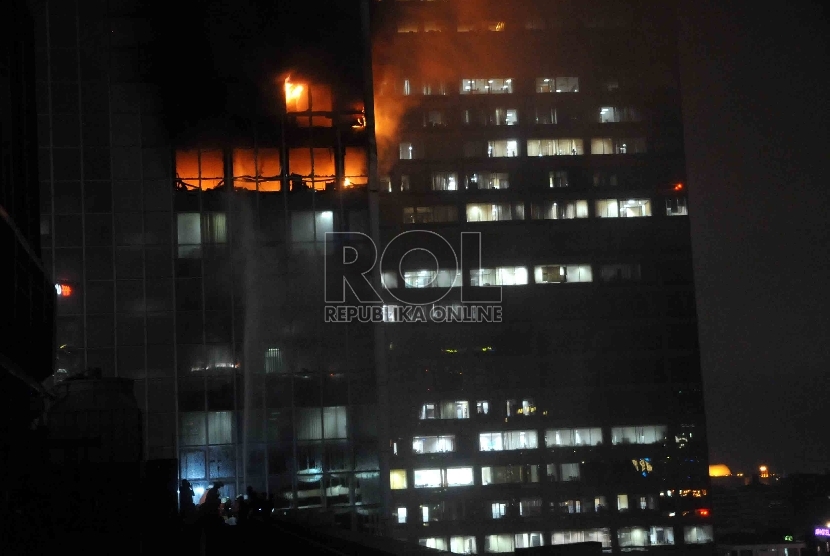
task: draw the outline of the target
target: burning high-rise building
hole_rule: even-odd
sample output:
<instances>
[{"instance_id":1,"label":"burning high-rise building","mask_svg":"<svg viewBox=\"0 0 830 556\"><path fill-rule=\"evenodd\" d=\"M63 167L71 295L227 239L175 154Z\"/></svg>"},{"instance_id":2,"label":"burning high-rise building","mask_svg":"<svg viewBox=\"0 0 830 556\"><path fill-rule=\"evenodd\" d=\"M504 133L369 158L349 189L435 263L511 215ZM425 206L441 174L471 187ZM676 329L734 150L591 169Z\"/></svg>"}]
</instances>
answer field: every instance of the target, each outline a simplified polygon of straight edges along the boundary
<instances>
[{"instance_id":1,"label":"burning high-rise building","mask_svg":"<svg viewBox=\"0 0 830 556\"><path fill-rule=\"evenodd\" d=\"M252 486L284 509L328 510L381 523L386 534L455 552L508 552L519 548L593 540L614 551L709 542L705 425L702 406L673 16L661 3L440 1L360 3L372 20L371 43L356 21L343 24L366 52L327 72L295 65L259 75L253 95L242 79L207 76L178 50L181 27L150 3L36 1L41 180L43 253L54 282L72 288L57 304L60 375L98 366L108 375L132 378L144 421L144 452L149 459L176 461L177 474L199 490L222 480L226 497ZM380 260L361 287L360 270L343 283L340 269L372 260L371 239ZM227 22L226 46L260 44ZM238 72L266 68L250 50ZM207 102L221 88L231 114ZM352 232L329 242L327 232Z\"/></svg>"}]
</instances>

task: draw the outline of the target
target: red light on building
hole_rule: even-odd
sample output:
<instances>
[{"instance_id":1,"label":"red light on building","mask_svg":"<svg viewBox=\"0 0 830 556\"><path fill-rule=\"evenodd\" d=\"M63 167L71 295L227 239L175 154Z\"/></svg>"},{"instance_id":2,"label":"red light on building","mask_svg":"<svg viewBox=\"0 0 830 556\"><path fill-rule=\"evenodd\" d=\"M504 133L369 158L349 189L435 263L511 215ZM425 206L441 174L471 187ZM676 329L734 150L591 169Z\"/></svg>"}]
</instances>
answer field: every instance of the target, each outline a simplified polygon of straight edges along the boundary
<instances>
[{"instance_id":1,"label":"red light on building","mask_svg":"<svg viewBox=\"0 0 830 556\"><path fill-rule=\"evenodd\" d=\"M56 284L55 286L56 292L59 297L66 297L71 296L73 292L73 288L67 284Z\"/></svg>"},{"instance_id":2,"label":"red light on building","mask_svg":"<svg viewBox=\"0 0 830 556\"><path fill-rule=\"evenodd\" d=\"M675 185L674 188L675 191L679 191L683 190L684 187L682 183L679 183Z\"/></svg>"},{"instance_id":3,"label":"red light on building","mask_svg":"<svg viewBox=\"0 0 830 556\"><path fill-rule=\"evenodd\" d=\"M696 509L696 514L701 517L708 517L710 513L709 509Z\"/></svg>"}]
</instances>

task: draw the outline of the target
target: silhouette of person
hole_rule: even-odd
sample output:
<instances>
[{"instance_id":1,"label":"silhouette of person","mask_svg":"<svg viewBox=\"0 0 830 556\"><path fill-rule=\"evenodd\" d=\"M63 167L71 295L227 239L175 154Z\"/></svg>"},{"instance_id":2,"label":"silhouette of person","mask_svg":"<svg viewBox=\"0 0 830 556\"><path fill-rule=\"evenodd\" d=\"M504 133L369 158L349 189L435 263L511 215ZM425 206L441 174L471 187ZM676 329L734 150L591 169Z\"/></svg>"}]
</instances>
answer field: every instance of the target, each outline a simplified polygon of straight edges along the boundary
<instances>
[{"instance_id":1,"label":"silhouette of person","mask_svg":"<svg viewBox=\"0 0 830 556\"><path fill-rule=\"evenodd\" d=\"M182 479L179 491L180 512L183 518L192 515L195 510L195 505L193 501L195 494L192 486L187 479Z\"/></svg>"}]
</instances>

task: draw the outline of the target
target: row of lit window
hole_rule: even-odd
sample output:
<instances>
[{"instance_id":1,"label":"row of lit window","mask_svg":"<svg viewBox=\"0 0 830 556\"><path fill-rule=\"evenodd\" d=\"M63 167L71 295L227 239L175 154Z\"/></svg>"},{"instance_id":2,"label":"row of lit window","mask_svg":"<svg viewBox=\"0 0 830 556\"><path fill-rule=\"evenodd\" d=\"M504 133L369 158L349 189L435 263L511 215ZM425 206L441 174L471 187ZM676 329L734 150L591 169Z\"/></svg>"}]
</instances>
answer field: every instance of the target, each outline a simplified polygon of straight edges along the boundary
<instances>
[{"instance_id":1,"label":"row of lit window","mask_svg":"<svg viewBox=\"0 0 830 556\"><path fill-rule=\"evenodd\" d=\"M487 432L479 433L479 451L505 451L538 448L538 432L534 430L515 430L513 431ZM601 428L582 428L580 429L547 429L544 438L546 447L600 446L603 437ZM611 432L613 445L628 444L652 444L665 441L667 437L667 426L657 426L625 427L614 427ZM413 436L412 444L413 452L417 454L447 453L456 451L456 435L440 435L436 436Z\"/></svg>"},{"instance_id":2,"label":"row of lit window","mask_svg":"<svg viewBox=\"0 0 830 556\"><path fill-rule=\"evenodd\" d=\"M531 139L526 140L526 156L531 157L558 156L579 156L587 154L600 155L625 154L645 154L647 150L646 140L642 136L632 138L594 138L590 140L590 152L585 152L583 138L565 138ZM464 158L510 158L520 156L519 149L520 142L517 138L486 141L465 141L462 149ZM399 144L399 159L404 160L425 159L425 152L424 143L406 141Z\"/></svg>"},{"instance_id":3,"label":"row of lit window","mask_svg":"<svg viewBox=\"0 0 830 556\"><path fill-rule=\"evenodd\" d=\"M533 484L543 482L578 482L582 480L582 462L564 463L530 464L480 466L480 486L504 484ZM470 486L476 486L473 466L461 466L457 467L423 468L412 470L412 486L417 489L426 488L448 488ZM395 490L404 490L410 488L409 472L405 469L391 469L390 474L390 489ZM641 467L645 466L653 470L650 459L643 459L641 464L640 460L632 460L636 465L633 472L646 477L651 471L640 471ZM618 510L629 511L628 496L624 494L618 497ZM641 509L647 509L644 505Z\"/></svg>"},{"instance_id":4,"label":"row of lit window","mask_svg":"<svg viewBox=\"0 0 830 556\"><path fill-rule=\"evenodd\" d=\"M466 208L466 222L522 221L526 219L525 203L467 203ZM585 200L561 200L530 204L530 216L532 220L557 220L589 218L589 202ZM652 216L652 204L650 199L599 199L594 201L594 215L598 218L631 218ZM449 223L458 221L458 211L455 205L435 205L418 207L404 207L402 211L403 224ZM665 215L670 216L685 216L689 214L686 199L682 197L665 198Z\"/></svg>"},{"instance_id":5,"label":"row of lit window","mask_svg":"<svg viewBox=\"0 0 830 556\"><path fill-rule=\"evenodd\" d=\"M632 548L639 549L650 546L669 546L675 544L674 529L669 526L653 526L651 527L625 527L617 530L618 543L621 548L628 549ZM484 553L513 553L518 549L544 546L546 535L541 532L522 532L524 533L494 534L484 536ZM550 537L550 545L562 545L586 542L600 542L603 548L611 548L610 529L594 529L553 532ZM448 537L431 537L418 539L420 545L429 548L463 554L478 554L476 536L452 536ZM713 542L713 528L709 525L703 526L684 526L683 533L685 544L701 544Z\"/></svg>"},{"instance_id":6,"label":"row of lit window","mask_svg":"<svg viewBox=\"0 0 830 556\"><path fill-rule=\"evenodd\" d=\"M459 94L510 94L514 92L514 78L466 78L460 80L458 90ZM568 76L570 77L537 77L535 83L535 90L539 93L574 93L579 92L579 77ZM450 83L438 81L440 82L422 83L420 89L421 94L428 95L448 95L451 89ZM405 96L414 95L417 91L410 79L406 78L400 82L400 93Z\"/></svg>"},{"instance_id":7,"label":"row of lit window","mask_svg":"<svg viewBox=\"0 0 830 556\"><path fill-rule=\"evenodd\" d=\"M479 451L503 451L538 448L538 432L534 430L514 430L512 431L484 432L479 434ZM602 444L603 436L601 428L579 428L575 429L547 429L544 438L546 447L563 447L598 446ZM650 426L639 426L615 427L611 429L611 445L634 444L651 444L663 442L667 439L667 425L652 425ZM431 436L414 436L412 442L413 452L417 454L455 452L456 448L455 434Z\"/></svg>"},{"instance_id":8,"label":"row of lit window","mask_svg":"<svg viewBox=\"0 0 830 556\"><path fill-rule=\"evenodd\" d=\"M533 284L586 283L594 281L592 267L588 264L571 264L567 265L554 264L533 266ZM517 286L530 284L528 269L522 266L514 267L503 267L483 268L471 271L469 285L474 287L493 286ZM408 288L444 288L461 287L463 280L459 270L414 270L403 272L403 287ZM599 266L600 280L605 283L624 282L635 282L641 280L641 266L636 264L616 264ZM399 287L397 271L387 271L382 274L382 281L385 288L394 289Z\"/></svg>"},{"instance_id":9,"label":"row of lit window","mask_svg":"<svg viewBox=\"0 0 830 556\"><path fill-rule=\"evenodd\" d=\"M463 184L463 189L474 190L502 190L510 188L510 175L506 172L495 172L473 171L462 174L463 182L459 181L457 172L433 172L431 176L431 186L432 190L447 191L459 190ZM592 181L595 187L615 187L621 184L616 173L598 170L594 172ZM548 173L548 187L553 188L561 188L570 186L568 170L555 170ZM381 185L391 193L395 188L405 192L412 189L410 175L404 174L400 176L400 185L393 188L391 176L384 176L380 178ZM673 185L673 191L682 191L684 187L682 183Z\"/></svg>"},{"instance_id":10,"label":"row of lit window","mask_svg":"<svg viewBox=\"0 0 830 556\"><path fill-rule=\"evenodd\" d=\"M488 502L490 518L495 519L503 519L507 517L535 517L543 515L543 502L541 498L523 498L512 503L500 500ZM466 518L466 506L463 501L456 500L442 501L420 504L419 511L422 523L445 521L457 521ZM605 496L594 496L581 499L558 500L548 502L550 513L558 515L601 513L608 511L609 507ZM641 511L657 511L657 495L631 496L627 494L618 494L617 499L617 512L629 512L636 506ZM397 506L396 511L393 516L398 524L407 523L408 506ZM693 512L703 518L709 514L707 509ZM667 517L674 517L675 512L669 512ZM629 498L633 499L629 505Z\"/></svg>"},{"instance_id":11,"label":"row of lit window","mask_svg":"<svg viewBox=\"0 0 830 556\"><path fill-rule=\"evenodd\" d=\"M510 108L492 108L490 109L464 109L461 113L460 123L467 125L496 126L504 126L519 125L519 110ZM631 123L643 121L643 117L640 111L634 108L628 107L601 106L596 113L596 123ZM559 115L556 108L548 104L536 106L530 122L536 125L550 125L559 123ZM428 110L423 113L423 127L446 127L452 123L445 110ZM576 115L572 113L570 119L566 113L564 120L572 122L577 121Z\"/></svg>"}]
</instances>

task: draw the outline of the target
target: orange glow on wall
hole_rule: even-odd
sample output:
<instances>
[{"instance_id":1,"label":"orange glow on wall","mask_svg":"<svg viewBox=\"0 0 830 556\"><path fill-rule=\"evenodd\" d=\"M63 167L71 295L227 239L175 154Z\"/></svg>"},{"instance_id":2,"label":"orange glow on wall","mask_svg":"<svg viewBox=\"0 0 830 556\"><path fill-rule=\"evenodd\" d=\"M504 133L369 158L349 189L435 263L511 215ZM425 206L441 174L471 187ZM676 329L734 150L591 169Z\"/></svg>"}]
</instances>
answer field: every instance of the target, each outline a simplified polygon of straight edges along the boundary
<instances>
[{"instance_id":1,"label":"orange glow on wall","mask_svg":"<svg viewBox=\"0 0 830 556\"><path fill-rule=\"evenodd\" d=\"M682 183L679 183L674 186L674 190L676 191L680 191L684 189L684 187Z\"/></svg>"},{"instance_id":2,"label":"orange glow on wall","mask_svg":"<svg viewBox=\"0 0 830 556\"><path fill-rule=\"evenodd\" d=\"M365 148L355 147L345 147L344 171L345 177L349 179L352 184L364 184L368 183L368 156Z\"/></svg>"},{"instance_id":3,"label":"orange glow on wall","mask_svg":"<svg viewBox=\"0 0 830 556\"><path fill-rule=\"evenodd\" d=\"M224 163L222 150L178 149L175 157L176 167L176 175L188 185L206 190L215 188L221 183L224 177Z\"/></svg>"},{"instance_id":4,"label":"orange glow on wall","mask_svg":"<svg viewBox=\"0 0 830 556\"><path fill-rule=\"evenodd\" d=\"M710 515L710 511L707 509L697 509L696 512L697 515L703 517L707 517Z\"/></svg>"},{"instance_id":5,"label":"orange glow on wall","mask_svg":"<svg viewBox=\"0 0 830 556\"><path fill-rule=\"evenodd\" d=\"M281 170L279 149L275 148L241 149L233 149L233 165L234 187L251 190L268 191L280 191L280 176Z\"/></svg>"},{"instance_id":6,"label":"orange glow on wall","mask_svg":"<svg viewBox=\"0 0 830 556\"><path fill-rule=\"evenodd\" d=\"M307 148L297 148L289 150L289 164L288 169L291 174L298 174L309 179L305 180L313 183L315 189L325 189L325 181L330 181L335 174L335 169L334 154L332 149L324 148L316 148L312 150ZM313 166L313 176L312 173L312 164Z\"/></svg>"},{"instance_id":7,"label":"orange glow on wall","mask_svg":"<svg viewBox=\"0 0 830 556\"><path fill-rule=\"evenodd\" d=\"M329 112L333 110L332 93L331 87L329 85L313 84L310 87L310 92L311 98L310 102L312 111L319 112Z\"/></svg>"}]
</instances>

